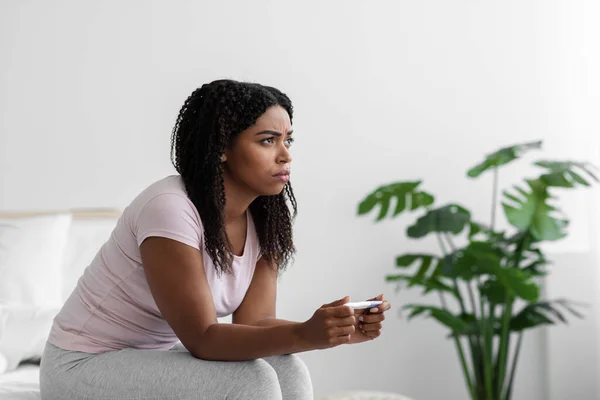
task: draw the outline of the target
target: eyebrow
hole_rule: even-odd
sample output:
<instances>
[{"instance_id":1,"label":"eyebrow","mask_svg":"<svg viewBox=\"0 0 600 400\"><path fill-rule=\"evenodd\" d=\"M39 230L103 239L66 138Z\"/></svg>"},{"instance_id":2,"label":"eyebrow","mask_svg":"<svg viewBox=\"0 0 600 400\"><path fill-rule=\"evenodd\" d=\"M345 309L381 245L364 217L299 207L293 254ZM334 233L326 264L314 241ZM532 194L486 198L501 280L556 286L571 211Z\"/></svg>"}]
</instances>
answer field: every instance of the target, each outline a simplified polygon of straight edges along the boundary
<instances>
[{"instance_id":1,"label":"eyebrow","mask_svg":"<svg viewBox=\"0 0 600 400\"><path fill-rule=\"evenodd\" d=\"M265 130L257 133L255 134L258 135L269 134L277 136L282 136L282 133L277 131L269 130ZM289 136L293 134L293 130L289 130L287 134Z\"/></svg>"}]
</instances>

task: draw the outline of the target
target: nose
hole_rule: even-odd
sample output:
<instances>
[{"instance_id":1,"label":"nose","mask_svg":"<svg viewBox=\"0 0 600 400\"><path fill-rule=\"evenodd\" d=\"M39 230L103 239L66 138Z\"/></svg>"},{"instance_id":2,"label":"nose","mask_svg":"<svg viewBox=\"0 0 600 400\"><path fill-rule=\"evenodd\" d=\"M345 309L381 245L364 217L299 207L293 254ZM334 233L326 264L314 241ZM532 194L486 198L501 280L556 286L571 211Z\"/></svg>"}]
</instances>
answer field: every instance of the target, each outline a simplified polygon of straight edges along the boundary
<instances>
[{"instance_id":1,"label":"nose","mask_svg":"<svg viewBox=\"0 0 600 400\"><path fill-rule=\"evenodd\" d=\"M291 162L292 161L292 157L289 148L284 145L282 145L279 154L278 153L277 163L286 164Z\"/></svg>"}]
</instances>

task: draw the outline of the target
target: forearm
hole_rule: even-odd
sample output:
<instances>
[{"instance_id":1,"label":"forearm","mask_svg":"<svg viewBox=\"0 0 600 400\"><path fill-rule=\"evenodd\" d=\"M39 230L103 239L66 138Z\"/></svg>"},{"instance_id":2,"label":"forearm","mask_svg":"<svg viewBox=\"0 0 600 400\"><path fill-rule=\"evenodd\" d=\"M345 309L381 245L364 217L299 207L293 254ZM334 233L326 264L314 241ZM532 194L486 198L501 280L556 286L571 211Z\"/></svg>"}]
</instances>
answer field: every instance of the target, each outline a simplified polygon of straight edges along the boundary
<instances>
[{"instance_id":1,"label":"forearm","mask_svg":"<svg viewBox=\"0 0 600 400\"><path fill-rule=\"evenodd\" d=\"M201 337L198 344L192 353L195 357L207 360L234 361L250 360L270 356L295 353L311 350L313 348L302 339L301 324L288 321L283 321L288 323L268 326L255 326L236 324L223 324L217 323L210 326Z\"/></svg>"},{"instance_id":2,"label":"forearm","mask_svg":"<svg viewBox=\"0 0 600 400\"><path fill-rule=\"evenodd\" d=\"M271 318L265 318L254 323L253 326L261 326L265 327L272 326L291 325L296 324L299 322L285 320L281 319Z\"/></svg>"}]
</instances>

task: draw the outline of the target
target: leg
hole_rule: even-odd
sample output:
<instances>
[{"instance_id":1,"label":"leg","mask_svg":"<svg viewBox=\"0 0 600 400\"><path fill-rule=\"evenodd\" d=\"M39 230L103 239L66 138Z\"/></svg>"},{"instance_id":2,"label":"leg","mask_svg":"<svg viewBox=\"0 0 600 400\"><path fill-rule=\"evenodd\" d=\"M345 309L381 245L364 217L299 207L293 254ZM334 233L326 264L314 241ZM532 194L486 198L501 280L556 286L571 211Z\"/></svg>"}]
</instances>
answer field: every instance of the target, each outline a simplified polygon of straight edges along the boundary
<instances>
[{"instance_id":1,"label":"leg","mask_svg":"<svg viewBox=\"0 0 600 400\"><path fill-rule=\"evenodd\" d=\"M242 400L282 400L281 392L276 373L267 362L261 359L241 362L221 362L195 359L188 351L160 351L127 349L99 354L90 354L63 350L48 343L41 362L40 381L42 400L68 400L77 399L128 400L132 399L155 400L163 399L176 400Z\"/></svg>"},{"instance_id":2,"label":"leg","mask_svg":"<svg viewBox=\"0 0 600 400\"><path fill-rule=\"evenodd\" d=\"M313 400L313 390L310 375L308 369L302 360L297 355L281 355L283 356L268 357L264 358L276 372L278 377L282 393L283 400Z\"/></svg>"}]
</instances>

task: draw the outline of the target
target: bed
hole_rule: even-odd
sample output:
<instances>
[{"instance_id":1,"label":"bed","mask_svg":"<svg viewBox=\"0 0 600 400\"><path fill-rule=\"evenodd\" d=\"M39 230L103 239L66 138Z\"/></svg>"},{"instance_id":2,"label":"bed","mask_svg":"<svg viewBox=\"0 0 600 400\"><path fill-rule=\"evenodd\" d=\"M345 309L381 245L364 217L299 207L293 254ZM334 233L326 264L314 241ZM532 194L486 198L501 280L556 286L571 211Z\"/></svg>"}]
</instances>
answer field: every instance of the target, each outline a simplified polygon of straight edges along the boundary
<instances>
[{"instance_id":1,"label":"bed","mask_svg":"<svg viewBox=\"0 0 600 400\"><path fill-rule=\"evenodd\" d=\"M82 273L111 233L121 214L117 209L81 209L76 210L49 212L0 212L0 400L40 400L39 383L39 362L53 318L73 289ZM389 393L367 392L345 392L322 397L317 400L410 400L405 397ZM229 322L226 316L220 322Z\"/></svg>"},{"instance_id":2,"label":"bed","mask_svg":"<svg viewBox=\"0 0 600 400\"><path fill-rule=\"evenodd\" d=\"M121 213L116 209L79 209L63 211L22 212L0 212L0 400L40 399L39 386L39 360L54 316L75 286L80 275L113 230Z\"/></svg>"},{"instance_id":3,"label":"bed","mask_svg":"<svg viewBox=\"0 0 600 400\"><path fill-rule=\"evenodd\" d=\"M39 387L39 366L32 363L30 364L21 364L16 370L7 372L1 375L0 376L0 399L5 400L40 400Z\"/></svg>"}]
</instances>

